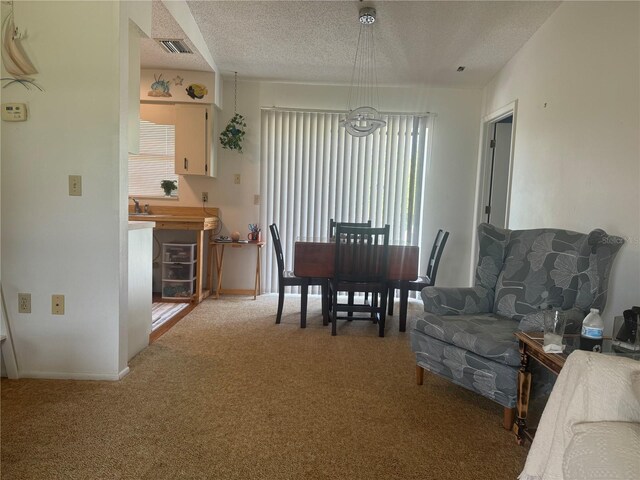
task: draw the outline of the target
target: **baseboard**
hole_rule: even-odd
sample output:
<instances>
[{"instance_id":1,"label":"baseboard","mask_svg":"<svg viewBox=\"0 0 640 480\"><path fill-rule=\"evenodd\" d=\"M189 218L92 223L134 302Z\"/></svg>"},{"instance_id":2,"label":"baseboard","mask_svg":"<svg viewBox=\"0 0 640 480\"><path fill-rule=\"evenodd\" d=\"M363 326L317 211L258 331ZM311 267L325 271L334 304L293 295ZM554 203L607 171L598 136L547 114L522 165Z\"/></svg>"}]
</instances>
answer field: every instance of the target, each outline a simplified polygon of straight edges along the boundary
<instances>
[{"instance_id":1,"label":"baseboard","mask_svg":"<svg viewBox=\"0 0 640 480\"><path fill-rule=\"evenodd\" d=\"M247 289L220 289L219 294L220 295L254 295L255 292L252 288L251 290Z\"/></svg>"},{"instance_id":2,"label":"baseboard","mask_svg":"<svg viewBox=\"0 0 640 480\"><path fill-rule=\"evenodd\" d=\"M118 374L106 374L84 373L56 372L43 372L39 371L33 372L19 372L19 377L23 379L25 378L42 379L67 380L88 380L111 381L118 381L129 373L129 367L127 367Z\"/></svg>"}]
</instances>

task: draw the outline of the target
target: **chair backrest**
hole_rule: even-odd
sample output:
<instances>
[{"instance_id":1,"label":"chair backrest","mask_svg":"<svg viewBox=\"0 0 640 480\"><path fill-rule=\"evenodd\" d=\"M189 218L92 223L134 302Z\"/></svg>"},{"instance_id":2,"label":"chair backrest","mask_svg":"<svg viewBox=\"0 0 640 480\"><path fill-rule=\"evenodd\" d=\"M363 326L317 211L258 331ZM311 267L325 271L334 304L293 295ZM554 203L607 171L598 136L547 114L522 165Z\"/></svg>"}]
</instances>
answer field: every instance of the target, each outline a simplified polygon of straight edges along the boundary
<instances>
[{"instance_id":1,"label":"chair backrest","mask_svg":"<svg viewBox=\"0 0 640 480\"><path fill-rule=\"evenodd\" d=\"M269 226L270 231L272 238L276 256L278 268L278 272L279 278L282 278L284 273L284 260L282 247L279 232L276 224L274 223Z\"/></svg>"},{"instance_id":2,"label":"chair backrest","mask_svg":"<svg viewBox=\"0 0 640 480\"><path fill-rule=\"evenodd\" d=\"M355 227L371 227L371 219L366 222L335 222L334 219L330 219L329 228L329 237L330 239L334 238L336 226L339 225Z\"/></svg>"},{"instance_id":3,"label":"chair backrest","mask_svg":"<svg viewBox=\"0 0 640 480\"><path fill-rule=\"evenodd\" d=\"M494 293L493 313L519 321L526 315L551 306L567 309L576 307L586 313L591 307L603 310L606 304L609 275L614 258L624 242L622 238L608 235L603 230L597 229L587 234L567 230L547 228L524 230L509 230L482 223L478 228L479 257L476 272L476 284Z\"/></svg>"},{"instance_id":4,"label":"chair backrest","mask_svg":"<svg viewBox=\"0 0 640 480\"><path fill-rule=\"evenodd\" d=\"M427 267L426 276L428 278L430 285L434 286L441 257L450 232L439 229L432 247Z\"/></svg>"},{"instance_id":5,"label":"chair backrest","mask_svg":"<svg viewBox=\"0 0 640 480\"><path fill-rule=\"evenodd\" d=\"M378 283L386 285L388 264L389 224L382 228L360 227L355 227L338 224L336 228L334 277L336 282Z\"/></svg>"}]
</instances>

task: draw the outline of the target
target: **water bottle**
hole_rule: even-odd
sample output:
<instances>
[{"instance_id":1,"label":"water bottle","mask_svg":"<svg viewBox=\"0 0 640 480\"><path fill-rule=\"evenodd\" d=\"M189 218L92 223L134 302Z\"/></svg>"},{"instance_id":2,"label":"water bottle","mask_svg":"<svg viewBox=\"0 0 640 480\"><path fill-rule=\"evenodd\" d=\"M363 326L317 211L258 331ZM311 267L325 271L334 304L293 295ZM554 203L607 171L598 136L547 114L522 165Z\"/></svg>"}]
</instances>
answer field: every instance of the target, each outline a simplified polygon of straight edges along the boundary
<instances>
[{"instance_id":1,"label":"water bottle","mask_svg":"<svg viewBox=\"0 0 640 480\"><path fill-rule=\"evenodd\" d=\"M580 349L588 351L601 352L602 348L604 324L602 319L599 314L599 310L592 308L589 314L584 318L581 331L580 344Z\"/></svg>"}]
</instances>

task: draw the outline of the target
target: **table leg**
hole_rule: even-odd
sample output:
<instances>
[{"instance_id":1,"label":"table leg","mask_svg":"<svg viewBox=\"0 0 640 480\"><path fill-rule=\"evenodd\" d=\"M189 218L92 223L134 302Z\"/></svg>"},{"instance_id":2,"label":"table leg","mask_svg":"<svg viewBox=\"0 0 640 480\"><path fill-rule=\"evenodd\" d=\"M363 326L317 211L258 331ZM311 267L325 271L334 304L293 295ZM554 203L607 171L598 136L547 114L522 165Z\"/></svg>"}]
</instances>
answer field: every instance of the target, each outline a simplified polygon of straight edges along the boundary
<instances>
[{"instance_id":1,"label":"table leg","mask_svg":"<svg viewBox=\"0 0 640 480\"><path fill-rule=\"evenodd\" d=\"M301 286L301 328L306 328L306 317L307 311L308 293L309 281L305 278Z\"/></svg>"},{"instance_id":2,"label":"table leg","mask_svg":"<svg viewBox=\"0 0 640 480\"><path fill-rule=\"evenodd\" d=\"M195 294L196 303L200 302L202 298L202 290L203 270L204 248L204 230L199 230L196 236L197 240L197 260L196 269L197 267L196 276L196 296Z\"/></svg>"},{"instance_id":3,"label":"table leg","mask_svg":"<svg viewBox=\"0 0 640 480\"><path fill-rule=\"evenodd\" d=\"M406 324L408 304L408 281L400 281L400 302L399 325L399 332L406 332Z\"/></svg>"},{"instance_id":4,"label":"table leg","mask_svg":"<svg viewBox=\"0 0 640 480\"><path fill-rule=\"evenodd\" d=\"M261 261L260 257L261 249L259 245L257 248L257 257L256 270L254 286L254 299L255 301L260 287L260 275Z\"/></svg>"},{"instance_id":5,"label":"table leg","mask_svg":"<svg viewBox=\"0 0 640 480\"><path fill-rule=\"evenodd\" d=\"M208 251L207 260L207 283L206 283L209 294L212 294L213 290L213 260L212 256L213 248L210 244L207 250Z\"/></svg>"},{"instance_id":6,"label":"table leg","mask_svg":"<svg viewBox=\"0 0 640 480\"><path fill-rule=\"evenodd\" d=\"M526 420L528 411L531 383L531 374L529 368L530 361L526 345L520 341L519 346L521 357L521 365L518 374L518 388L516 410L516 421L513 427L516 435L516 440L519 445L523 445L525 440Z\"/></svg>"},{"instance_id":7,"label":"table leg","mask_svg":"<svg viewBox=\"0 0 640 480\"><path fill-rule=\"evenodd\" d=\"M216 265L217 280L216 295L216 299L218 299L220 294L221 287L222 281L223 265L223 261L224 251L225 245L220 245L220 254L218 254L218 245L214 245Z\"/></svg>"}]
</instances>

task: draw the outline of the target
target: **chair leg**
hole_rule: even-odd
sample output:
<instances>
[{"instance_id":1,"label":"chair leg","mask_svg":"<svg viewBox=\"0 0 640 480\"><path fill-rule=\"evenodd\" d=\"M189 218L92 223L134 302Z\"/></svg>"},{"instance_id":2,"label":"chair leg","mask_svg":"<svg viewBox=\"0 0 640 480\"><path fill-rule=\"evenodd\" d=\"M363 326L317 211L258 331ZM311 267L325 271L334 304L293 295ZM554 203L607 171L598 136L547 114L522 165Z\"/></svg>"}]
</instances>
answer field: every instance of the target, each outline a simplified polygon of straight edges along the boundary
<instances>
[{"instance_id":1,"label":"chair leg","mask_svg":"<svg viewBox=\"0 0 640 480\"><path fill-rule=\"evenodd\" d=\"M336 310L337 302L337 291L334 290L333 294L333 298L332 323L332 330L331 334L332 336L336 336L337 332L337 308Z\"/></svg>"},{"instance_id":2,"label":"chair leg","mask_svg":"<svg viewBox=\"0 0 640 480\"><path fill-rule=\"evenodd\" d=\"M504 407L503 420L503 426L505 430L512 430L513 428L514 422L515 420L516 410L517 409L513 408Z\"/></svg>"},{"instance_id":3,"label":"chair leg","mask_svg":"<svg viewBox=\"0 0 640 480\"><path fill-rule=\"evenodd\" d=\"M355 296L354 292L349 292L348 295L348 305L353 306L354 304L354 300ZM347 316L349 317L353 317L353 312L348 312Z\"/></svg>"},{"instance_id":4,"label":"chair leg","mask_svg":"<svg viewBox=\"0 0 640 480\"><path fill-rule=\"evenodd\" d=\"M301 325L300 323L301 328L306 328L307 303L308 297L308 280L304 280L301 286Z\"/></svg>"},{"instance_id":5,"label":"chair leg","mask_svg":"<svg viewBox=\"0 0 640 480\"><path fill-rule=\"evenodd\" d=\"M420 365L416 364L416 381L417 385L423 385L424 374L424 370Z\"/></svg>"},{"instance_id":6,"label":"chair leg","mask_svg":"<svg viewBox=\"0 0 640 480\"><path fill-rule=\"evenodd\" d=\"M407 282L402 282L400 290L400 302L399 325L399 332L406 332L406 324L408 304L408 287Z\"/></svg>"},{"instance_id":7,"label":"chair leg","mask_svg":"<svg viewBox=\"0 0 640 480\"><path fill-rule=\"evenodd\" d=\"M328 290L328 286L326 280L321 286L322 307L323 323L324 326L327 326L329 322L329 309Z\"/></svg>"},{"instance_id":8,"label":"chair leg","mask_svg":"<svg viewBox=\"0 0 640 480\"><path fill-rule=\"evenodd\" d=\"M395 288L391 287L389 287L388 292L388 315L393 315L394 303L395 292Z\"/></svg>"},{"instance_id":9,"label":"chair leg","mask_svg":"<svg viewBox=\"0 0 640 480\"><path fill-rule=\"evenodd\" d=\"M279 291L278 306L277 311L276 324L280 324L281 320L282 313L285 293L285 289L284 285L281 284L279 287Z\"/></svg>"},{"instance_id":10,"label":"chair leg","mask_svg":"<svg viewBox=\"0 0 640 480\"><path fill-rule=\"evenodd\" d=\"M385 333L386 315L387 306L386 303L387 297L384 291L380 295L380 306L379 313L380 311L379 317L380 315L379 322L379 337L384 337Z\"/></svg>"}]
</instances>

